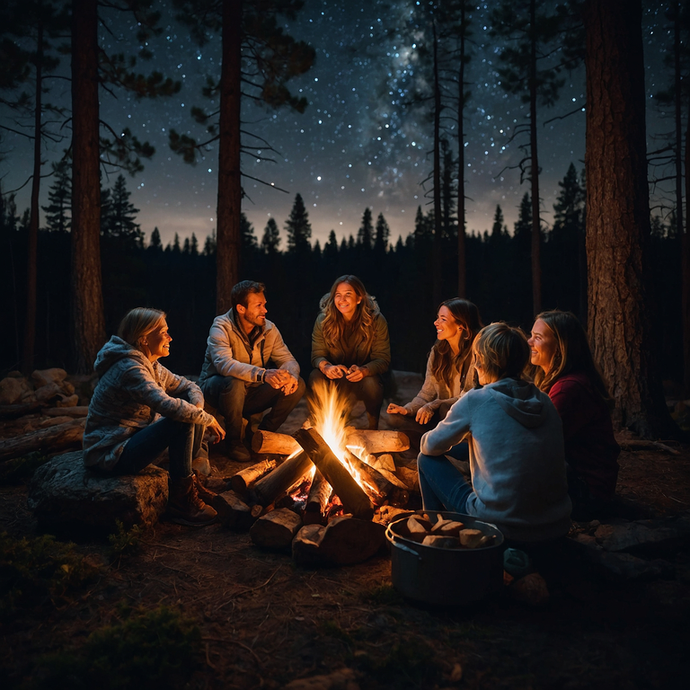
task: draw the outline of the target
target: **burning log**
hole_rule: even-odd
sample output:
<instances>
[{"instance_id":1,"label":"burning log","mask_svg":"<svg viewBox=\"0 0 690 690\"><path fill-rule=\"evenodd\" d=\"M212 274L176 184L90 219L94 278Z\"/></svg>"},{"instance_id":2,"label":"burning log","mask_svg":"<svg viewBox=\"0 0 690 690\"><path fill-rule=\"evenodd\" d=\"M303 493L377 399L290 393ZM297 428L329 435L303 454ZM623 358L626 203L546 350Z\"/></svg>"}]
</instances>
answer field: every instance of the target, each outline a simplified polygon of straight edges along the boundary
<instances>
[{"instance_id":1,"label":"burning log","mask_svg":"<svg viewBox=\"0 0 690 690\"><path fill-rule=\"evenodd\" d=\"M317 431L313 429L300 429L295 434L296 439L331 486L343 505L344 509L355 517L370 521L373 515L373 508L367 495L336 456Z\"/></svg>"},{"instance_id":2,"label":"burning log","mask_svg":"<svg viewBox=\"0 0 690 690\"><path fill-rule=\"evenodd\" d=\"M290 455L302 449L292 436L284 434L262 430L258 429L252 436L252 450L258 454L273 454Z\"/></svg>"},{"instance_id":3,"label":"burning log","mask_svg":"<svg viewBox=\"0 0 690 690\"><path fill-rule=\"evenodd\" d=\"M276 460L264 460L238 472L230 479L230 483L233 490L242 496L260 479L276 468L277 464Z\"/></svg>"},{"instance_id":4,"label":"burning log","mask_svg":"<svg viewBox=\"0 0 690 690\"><path fill-rule=\"evenodd\" d=\"M383 505L386 501L395 505L405 505L410 497L405 486L401 488L390 481L379 471L362 461L349 451L347 451L347 455L352 467L360 474L363 482L370 491L365 490L373 504L377 506Z\"/></svg>"},{"instance_id":5,"label":"burning log","mask_svg":"<svg viewBox=\"0 0 690 690\"><path fill-rule=\"evenodd\" d=\"M319 470L316 470L309 493L304 515L303 519L305 525L312 524L321 523L324 518L324 514L333 491L332 486L328 483Z\"/></svg>"},{"instance_id":6,"label":"burning log","mask_svg":"<svg viewBox=\"0 0 690 690\"><path fill-rule=\"evenodd\" d=\"M392 473L397 470L393 456L389 453L384 453L378 456L369 456L374 459L371 461L367 458L365 461L377 470L385 470Z\"/></svg>"},{"instance_id":7,"label":"burning log","mask_svg":"<svg viewBox=\"0 0 690 690\"><path fill-rule=\"evenodd\" d=\"M213 500L213 506L218 513L219 521L226 527L240 531L244 531L250 528L252 524L260 515L262 511L261 506L254 506L250 508L235 492L231 490L217 495Z\"/></svg>"},{"instance_id":8,"label":"burning log","mask_svg":"<svg viewBox=\"0 0 690 690\"><path fill-rule=\"evenodd\" d=\"M366 452L371 454L401 452L408 450L410 446L409 438L405 433L393 430L364 430L348 428L346 446L358 446L364 448Z\"/></svg>"},{"instance_id":9,"label":"burning log","mask_svg":"<svg viewBox=\"0 0 690 690\"><path fill-rule=\"evenodd\" d=\"M259 518L250 529L250 537L255 545L265 548L276 549L289 551L294 537L302 526L301 518L288 508L274 510Z\"/></svg>"},{"instance_id":10,"label":"burning log","mask_svg":"<svg viewBox=\"0 0 690 690\"><path fill-rule=\"evenodd\" d=\"M0 441L0 460L5 460L22 456L34 451L53 452L65 449L81 442L83 435L85 423L83 418L25 434L19 437Z\"/></svg>"},{"instance_id":11,"label":"burning log","mask_svg":"<svg viewBox=\"0 0 690 690\"><path fill-rule=\"evenodd\" d=\"M278 467L255 483L248 493L254 502L266 507L272 503L283 493L297 482L311 467L312 461L307 453L303 451L288 458Z\"/></svg>"}]
</instances>

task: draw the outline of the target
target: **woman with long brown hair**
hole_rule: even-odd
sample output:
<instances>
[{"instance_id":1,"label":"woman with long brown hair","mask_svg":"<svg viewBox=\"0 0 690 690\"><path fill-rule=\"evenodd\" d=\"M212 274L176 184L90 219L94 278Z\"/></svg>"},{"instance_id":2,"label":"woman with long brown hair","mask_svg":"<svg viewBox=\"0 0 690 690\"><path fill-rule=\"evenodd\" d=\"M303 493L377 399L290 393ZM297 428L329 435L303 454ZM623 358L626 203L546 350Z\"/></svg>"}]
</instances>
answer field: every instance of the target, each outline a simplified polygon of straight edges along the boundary
<instances>
[{"instance_id":1,"label":"woman with long brown hair","mask_svg":"<svg viewBox=\"0 0 690 690\"><path fill-rule=\"evenodd\" d=\"M329 292L320 301L320 312L313 328L311 361L313 368L309 382L311 389L319 381L332 381L352 400L362 400L365 406L370 430L377 428L383 396L383 386L382 375L387 371L390 364L390 346L387 323L380 311L374 298L368 294L361 280L353 275L343 275L334 282Z\"/></svg>"},{"instance_id":2,"label":"woman with long brown hair","mask_svg":"<svg viewBox=\"0 0 690 690\"><path fill-rule=\"evenodd\" d=\"M459 398L465 392L473 386L472 345L477 334L482 327L478 309L475 304L467 300L457 297L444 301L439 307L434 325L436 329L437 339L428 357L424 384L415 398L404 406L393 403L388 404L387 413L412 417L419 424L424 426L435 420L436 423L444 418L450 408Z\"/></svg>"},{"instance_id":3,"label":"woman with long brown hair","mask_svg":"<svg viewBox=\"0 0 690 690\"><path fill-rule=\"evenodd\" d=\"M537 315L529 341L532 364L536 366L535 384L551 398L562 419L570 494L574 504L573 515L574 519L588 519L601 516L614 496L619 466L617 460L620 450L614 436L610 411L611 400L605 384L593 359L585 332L574 314L553 309Z\"/></svg>"}]
</instances>

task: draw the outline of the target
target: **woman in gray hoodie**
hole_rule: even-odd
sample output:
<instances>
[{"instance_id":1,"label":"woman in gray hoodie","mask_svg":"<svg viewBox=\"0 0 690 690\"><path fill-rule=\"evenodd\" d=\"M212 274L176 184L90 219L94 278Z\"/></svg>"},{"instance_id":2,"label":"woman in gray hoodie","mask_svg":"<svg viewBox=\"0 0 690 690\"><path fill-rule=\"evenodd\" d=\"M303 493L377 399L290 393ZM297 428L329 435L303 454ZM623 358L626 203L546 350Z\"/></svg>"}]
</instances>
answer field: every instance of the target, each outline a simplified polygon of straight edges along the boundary
<instances>
[{"instance_id":1,"label":"woman in gray hoodie","mask_svg":"<svg viewBox=\"0 0 690 690\"><path fill-rule=\"evenodd\" d=\"M213 416L204 411L204 398L198 386L184 377L175 375L160 364L157 359L168 356L170 340L165 312L153 309L135 308L122 319L117 336L111 337L98 354L94 367L99 379L90 404L83 441L85 465L96 470L116 474L136 474L153 462L167 447L169 451L169 494L168 511L172 521L193 526L201 526L212 523L217 517L216 511L202 500L199 493L210 500L212 494L198 484L192 469L192 461L200 447L207 426L219 441L225 433Z\"/></svg>"},{"instance_id":2,"label":"woman in gray hoodie","mask_svg":"<svg viewBox=\"0 0 690 690\"><path fill-rule=\"evenodd\" d=\"M566 534L570 525L571 502L568 496L561 420L549 397L532 384L522 379L522 374L529 361L530 353L526 338L522 332L503 323L494 323L481 330L473 345L474 363L481 388L469 391L454 404L443 421L422 437L418 462L419 479L424 508L431 510L449 510L467 514L496 525L510 539L522 542L535 542L554 539ZM466 441L469 449L471 485L445 456L459 457L467 452L460 441Z\"/></svg>"}]
</instances>

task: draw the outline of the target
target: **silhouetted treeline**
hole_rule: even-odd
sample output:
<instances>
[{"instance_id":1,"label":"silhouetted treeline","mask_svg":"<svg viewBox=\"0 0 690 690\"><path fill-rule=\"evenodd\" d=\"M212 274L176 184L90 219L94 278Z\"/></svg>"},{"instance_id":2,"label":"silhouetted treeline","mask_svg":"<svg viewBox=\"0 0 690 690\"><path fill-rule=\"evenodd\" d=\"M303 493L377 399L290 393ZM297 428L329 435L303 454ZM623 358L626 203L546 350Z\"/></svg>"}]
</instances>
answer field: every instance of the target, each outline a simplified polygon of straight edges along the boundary
<instances>
[{"instance_id":1,"label":"silhouetted treeline","mask_svg":"<svg viewBox=\"0 0 690 690\"><path fill-rule=\"evenodd\" d=\"M290 250L281 253L274 243L258 241L250 224L244 218L240 278L265 282L270 320L275 321L305 372L309 370L311 332L321 296L327 292L335 278L348 272L359 276L376 299L390 326L393 368L421 372L435 336L433 325L436 309L432 294L434 270L441 274L444 299L455 295L457 283L456 238L450 233L443 241L442 266L433 266L431 219L419 209L413 232L392 246L368 231L372 216L367 208L363 217L364 232L338 242L333 232L325 244L292 241ZM215 314L215 251L212 237L200 248L194 238L163 247L157 230L145 248L137 234L101 237L106 330L113 334L123 313L136 305L161 307L168 313L173 343L167 365L176 372L194 374L200 371L208 329ZM526 194L512 234L503 223L502 210L497 207L492 231L467 236L467 296L478 305L484 322L502 319L530 330L533 315L530 276L530 200ZM42 230L38 237L38 312L35 368L69 365L69 326L70 232ZM572 310L585 322L586 286L582 259L583 215L560 213L557 207L554 227L542 236L544 307ZM18 366L23 330L27 227L5 198L0 239L0 307L3 313L1 374ZM678 378L681 364L681 335L679 319L680 281L678 242L672 222L668 228L656 218L652 245L657 327L665 378ZM383 217L379 215L379 233L388 231Z\"/></svg>"}]
</instances>

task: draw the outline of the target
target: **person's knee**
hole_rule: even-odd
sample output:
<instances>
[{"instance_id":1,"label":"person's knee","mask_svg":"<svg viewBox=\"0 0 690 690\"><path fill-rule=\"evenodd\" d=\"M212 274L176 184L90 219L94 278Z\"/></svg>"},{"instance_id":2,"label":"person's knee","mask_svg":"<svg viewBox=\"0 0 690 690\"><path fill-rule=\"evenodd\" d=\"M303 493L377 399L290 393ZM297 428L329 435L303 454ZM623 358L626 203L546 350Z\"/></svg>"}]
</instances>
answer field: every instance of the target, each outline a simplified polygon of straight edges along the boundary
<instances>
[{"instance_id":1,"label":"person's knee","mask_svg":"<svg viewBox=\"0 0 690 690\"><path fill-rule=\"evenodd\" d=\"M313 369L309 375L308 384L310 389L313 388L314 384L318 382L323 382L329 380L321 372L319 369ZM300 381L302 380L300 376Z\"/></svg>"},{"instance_id":2,"label":"person's knee","mask_svg":"<svg viewBox=\"0 0 690 690\"><path fill-rule=\"evenodd\" d=\"M297 377L298 383L297 389L289 395L295 398L297 402L303 397L306 391L306 383L301 377Z\"/></svg>"}]
</instances>

